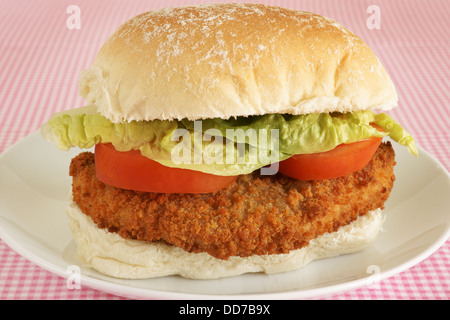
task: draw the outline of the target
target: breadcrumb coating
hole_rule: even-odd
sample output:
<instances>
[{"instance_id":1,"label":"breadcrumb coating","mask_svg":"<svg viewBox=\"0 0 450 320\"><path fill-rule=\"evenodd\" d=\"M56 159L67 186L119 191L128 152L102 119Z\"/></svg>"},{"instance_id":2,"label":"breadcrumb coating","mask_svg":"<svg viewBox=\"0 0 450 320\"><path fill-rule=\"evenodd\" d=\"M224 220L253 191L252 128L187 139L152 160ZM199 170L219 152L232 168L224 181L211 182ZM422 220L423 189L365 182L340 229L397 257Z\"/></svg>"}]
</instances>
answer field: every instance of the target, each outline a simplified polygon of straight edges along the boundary
<instances>
[{"instance_id":1,"label":"breadcrumb coating","mask_svg":"<svg viewBox=\"0 0 450 320\"><path fill-rule=\"evenodd\" d=\"M395 163L395 153L389 141L381 144L373 158L365 168L341 178L315 181L302 181L290 178L279 173L273 176L262 176L257 172L239 177L236 182L225 189L209 194L172 194L139 192L112 187L101 182L97 179L95 172L94 154L89 152L81 153L72 160L70 167L70 174L73 178L73 199L84 213L90 216L99 227L118 234L124 238L146 241L162 241L181 248L189 252L206 252L217 258L226 260L231 256L247 257L252 255L281 254L306 246L310 240L327 232L334 232L372 210L379 208L383 209L391 191L395 178L393 170Z\"/></svg>"}]
</instances>

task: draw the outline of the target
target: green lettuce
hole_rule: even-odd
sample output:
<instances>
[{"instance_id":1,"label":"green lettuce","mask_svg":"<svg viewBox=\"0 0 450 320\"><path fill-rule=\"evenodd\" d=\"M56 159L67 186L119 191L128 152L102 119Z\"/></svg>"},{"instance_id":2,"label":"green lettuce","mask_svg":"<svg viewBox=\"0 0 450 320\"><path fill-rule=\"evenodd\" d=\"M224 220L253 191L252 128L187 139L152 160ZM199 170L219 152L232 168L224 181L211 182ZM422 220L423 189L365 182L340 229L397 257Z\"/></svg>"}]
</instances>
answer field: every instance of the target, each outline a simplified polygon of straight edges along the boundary
<instances>
[{"instance_id":1,"label":"green lettuce","mask_svg":"<svg viewBox=\"0 0 450 320\"><path fill-rule=\"evenodd\" d=\"M149 158L156 157L168 153L165 157L170 160L170 150L178 143L170 139L172 134L178 127L177 121L163 121L157 120L149 122L143 121L135 121L119 123L114 123L98 113L95 106L88 106L86 107L78 108L65 111L54 114L50 120L41 127L41 134L48 140L55 143L58 148L66 151L74 147L88 149L99 143L112 143L117 150L122 151L128 151L132 149L139 149L147 144L153 152L148 153Z\"/></svg>"},{"instance_id":2,"label":"green lettuce","mask_svg":"<svg viewBox=\"0 0 450 320\"><path fill-rule=\"evenodd\" d=\"M319 113L303 115L289 115L273 114L249 117L240 117L228 120L218 119L210 119L202 120L202 132L212 129L218 130L223 137L234 138L231 134L227 134L227 130L241 130L245 131L252 129L258 131L262 129L278 129L279 135L279 148L280 152L292 155L297 154L307 154L328 151L340 144L354 142L371 137L381 137L388 136L393 140L406 147L413 155L418 156L413 137L396 121L389 115L384 113L378 114L371 111L361 111L352 113ZM194 121L181 120L187 129L194 129ZM369 124L374 123L381 127L385 132L380 131ZM251 140L245 142L252 144Z\"/></svg>"},{"instance_id":3,"label":"green lettuce","mask_svg":"<svg viewBox=\"0 0 450 320\"><path fill-rule=\"evenodd\" d=\"M363 111L351 113L343 113L295 115L270 114L261 116L239 117L226 120L220 119L207 119L200 121L175 121L161 120L114 123L97 113L95 105L56 113L41 129L41 133L47 140L55 142L58 148L65 150L73 147L90 148L99 143L112 143L118 151L127 151L133 149L141 151L142 155L168 166L195 170L218 175L233 175L246 174L268 165L288 158L296 154L304 154L328 151L340 144L354 142L371 137L389 137L400 144L406 146L411 153L417 156L417 150L412 137L389 115L384 113L378 114L371 111ZM369 124L374 123L380 126L385 132L376 129Z\"/></svg>"}]
</instances>

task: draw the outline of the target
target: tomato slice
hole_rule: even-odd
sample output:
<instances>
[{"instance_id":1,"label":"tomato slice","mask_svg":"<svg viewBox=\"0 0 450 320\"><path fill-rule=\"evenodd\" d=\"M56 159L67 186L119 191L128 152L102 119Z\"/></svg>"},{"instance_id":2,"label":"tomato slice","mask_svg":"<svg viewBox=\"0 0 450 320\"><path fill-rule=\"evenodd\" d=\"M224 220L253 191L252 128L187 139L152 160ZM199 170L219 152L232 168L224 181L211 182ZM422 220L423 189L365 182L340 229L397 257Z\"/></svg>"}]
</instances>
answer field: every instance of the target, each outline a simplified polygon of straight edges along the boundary
<instances>
[{"instance_id":1,"label":"tomato slice","mask_svg":"<svg viewBox=\"0 0 450 320\"><path fill-rule=\"evenodd\" d=\"M348 144L342 144L329 151L320 153L310 154L295 155L279 163L279 171L285 175L294 178L302 180L318 180L331 179L341 177L364 168L373 156L381 143L382 138L375 137Z\"/></svg>"},{"instance_id":2,"label":"tomato slice","mask_svg":"<svg viewBox=\"0 0 450 320\"><path fill-rule=\"evenodd\" d=\"M95 160L96 174L98 179L106 184L124 189L147 192L166 193L210 193L225 188L234 182L238 176L221 176L185 169L167 167L155 161L141 155L140 150L132 150L124 152L120 152L115 149L112 144L100 144L95 145Z\"/></svg>"}]
</instances>

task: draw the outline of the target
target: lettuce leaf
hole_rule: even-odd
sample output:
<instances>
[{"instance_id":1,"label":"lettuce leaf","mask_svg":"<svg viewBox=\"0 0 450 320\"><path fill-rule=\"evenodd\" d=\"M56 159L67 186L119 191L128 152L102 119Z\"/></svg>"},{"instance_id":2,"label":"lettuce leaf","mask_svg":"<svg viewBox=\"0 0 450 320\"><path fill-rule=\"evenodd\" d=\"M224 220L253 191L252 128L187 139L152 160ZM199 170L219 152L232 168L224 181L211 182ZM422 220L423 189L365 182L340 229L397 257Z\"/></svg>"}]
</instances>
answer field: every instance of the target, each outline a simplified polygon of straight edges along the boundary
<instances>
[{"instance_id":1,"label":"lettuce leaf","mask_svg":"<svg viewBox=\"0 0 450 320\"><path fill-rule=\"evenodd\" d=\"M381 127L387 133L390 138L401 145L406 146L409 152L418 158L418 151L415 145L415 142L412 136L396 121L389 115L384 113L379 114L375 114L373 122Z\"/></svg>"},{"instance_id":2,"label":"lettuce leaf","mask_svg":"<svg viewBox=\"0 0 450 320\"><path fill-rule=\"evenodd\" d=\"M313 114L292 116L277 114L273 114L248 118L241 118L230 120L214 119L202 120L202 126L205 133L212 129L216 129L220 131L222 136L238 142L236 138L233 134L236 130L242 130L245 132L252 129L258 137L261 129L265 130L270 133L274 129L278 130L279 139L279 150L284 153L291 154L304 154L322 152L330 150L343 143L351 143L372 136L382 137L386 135L372 127L366 119L365 114L361 113L348 114L344 116L339 114ZM260 139L246 140L246 142L256 147L266 147L266 145L259 146ZM182 120L187 128L194 130L193 121Z\"/></svg>"},{"instance_id":3,"label":"lettuce leaf","mask_svg":"<svg viewBox=\"0 0 450 320\"><path fill-rule=\"evenodd\" d=\"M41 129L41 133L47 140L55 142L58 148L65 150L73 147L90 148L99 143L112 143L118 151L127 151L133 149L140 150L143 155L167 166L195 170L220 175L233 175L246 174L265 166L284 160L295 154L304 154L328 151L343 143L350 143L371 137L380 137L387 136L402 145L406 146L411 153L417 156L417 150L412 137L389 114L377 114L371 111L348 113L293 115L270 114L261 116L239 117L226 120L220 119L207 119L199 121L166 121L161 120L114 123L97 113L95 105L56 113ZM381 133L369 124L374 122L386 131Z\"/></svg>"}]
</instances>

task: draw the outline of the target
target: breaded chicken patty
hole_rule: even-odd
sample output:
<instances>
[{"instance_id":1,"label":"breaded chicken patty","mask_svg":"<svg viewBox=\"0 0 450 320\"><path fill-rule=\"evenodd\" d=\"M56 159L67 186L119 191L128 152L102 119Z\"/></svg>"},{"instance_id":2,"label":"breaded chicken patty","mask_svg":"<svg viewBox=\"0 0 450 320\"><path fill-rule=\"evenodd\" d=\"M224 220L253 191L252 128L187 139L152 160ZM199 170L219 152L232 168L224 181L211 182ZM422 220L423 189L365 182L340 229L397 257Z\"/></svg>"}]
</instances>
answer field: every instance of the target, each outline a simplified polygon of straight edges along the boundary
<instances>
[{"instance_id":1,"label":"breaded chicken patty","mask_svg":"<svg viewBox=\"0 0 450 320\"><path fill-rule=\"evenodd\" d=\"M189 252L206 252L219 259L227 259L231 256L247 257L253 255L276 254L286 253L306 246L310 240L327 232L332 232L374 209L383 207L390 194L395 179L393 171L395 163L395 154L390 142L381 144L373 158L365 168L341 178L318 181L301 181L287 177L279 173L272 176L262 176L257 172L239 177L236 182L227 188L210 194L170 194L137 192L118 188L107 185L98 180L95 173L94 153L85 152L80 154L71 161L70 174L73 178L73 199L84 213L90 216L99 227L118 234L127 239L135 239L145 241L162 241L181 248Z\"/></svg>"}]
</instances>

